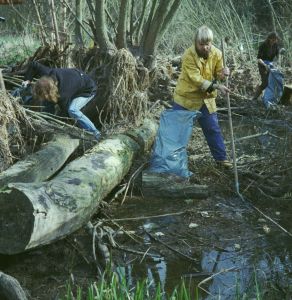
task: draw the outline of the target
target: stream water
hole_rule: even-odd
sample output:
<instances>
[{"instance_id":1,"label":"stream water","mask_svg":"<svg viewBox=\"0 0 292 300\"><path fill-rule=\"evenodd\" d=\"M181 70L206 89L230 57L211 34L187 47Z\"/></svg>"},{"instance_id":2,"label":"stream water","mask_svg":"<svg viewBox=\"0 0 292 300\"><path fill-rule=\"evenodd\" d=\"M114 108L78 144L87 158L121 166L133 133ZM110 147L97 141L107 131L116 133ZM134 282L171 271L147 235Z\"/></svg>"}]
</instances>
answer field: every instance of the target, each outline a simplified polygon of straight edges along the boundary
<instances>
[{"instance_id":1,"label":"stream water","mask_svg":"<svg viewBox=\"0 0 292 300\"><path fill-rule=\"evenodd\" d=\"M120 270L132 285L138 278L148 278L148 283L154 287L160 284L162 290L168 293L183 279L195 293L196 286L202 299L255 299L258 294L264 299L291 299L292 295L292 238L264 217L234 193L224 196L215 193L208 198L201 200L192 199L182 200L154 198L150 199L136 198L129 198L123 206L118 205L113 211L113 218L128 218L142 216L141 220L118 220L119 224L142 238L142 242L138 248L136 242L126 239L125 244L128 248L139 249L148 255L138 257L126 252L120 262ZM244 118L237 116L234 123L234 130L237 138L258 134L258 136L245 141L236 142L237 156L240 168L242 160L248 156L263 159L280 153L287 154L287 149L291 148L291 126L284 120L271 120L267 118L259 122L248 121ZM272 202L263 196L259 198L255 197L259 209L264 212L291 232L292 226L288 203L292 198L292 194L287 193L284 205ZM223 115L222 128L228 142L228 125ZM159 256L152 257L147 254L154 254ZM227 179L226 184L232 184Z\"/></svg>"},{"instance_id":2,"label":"stream water","mask_svg":"<svg viewBox=\"0 0 292 300\"><path fill-rule=\"evenodd\" d=\"M234 184L233 175L217 169L209 155L201 159L198 155L210 153L199 129L195 129L189 157L202 181L212 189L209 197L205 199L187 199L183 200L157 197L149 199L141 196L127 197L124 204L113 202L108 209L107 213L109 220L103 223L115 229L117 224L128 234L119 234L114 237L120 249L113 249L112 256L119 272L125 276L130 286L145 278L152 289L159 285L169 295L182 279L194 294L197 287L201 299L257 299L257 294L263 299L292 299L292 238L264 217L234 193ZM14 256L0 256L0 270L18 279L21 285L28 291L32 299L50 300L64 298L68 279L78 286L88 287L88 283L96 281L96 269L92 261L92 240L83 228L67 238L47 246ZM291 122L267 116L259 121L244 117L238 113L234 118L234 130L236 139L256 134L270 132L250 139L236 142L237 157L239 170L245 170L253 159L265 165L273 155L288 157L291 146ZM253 203L273 219L292 233L292 222L289 202L292 200L292 191L288 189L282 200L275 201L264 195L254 194L252 199ZM221 123L229 154L230 150L227 115L220 115ZM197 142L198 135L202 141ZM242 184L241 189L247 189ZM114 224L111 219L116 219Z\"/></svg>"}]
</instances>

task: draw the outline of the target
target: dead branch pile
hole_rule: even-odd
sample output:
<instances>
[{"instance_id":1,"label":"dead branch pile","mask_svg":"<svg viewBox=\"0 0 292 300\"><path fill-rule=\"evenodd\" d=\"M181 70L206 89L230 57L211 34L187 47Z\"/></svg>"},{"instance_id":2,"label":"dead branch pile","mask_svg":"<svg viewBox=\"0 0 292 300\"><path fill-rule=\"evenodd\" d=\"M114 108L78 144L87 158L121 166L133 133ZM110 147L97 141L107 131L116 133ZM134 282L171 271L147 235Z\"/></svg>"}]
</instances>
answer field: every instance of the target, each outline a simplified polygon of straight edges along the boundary
<instances>
[{"instance_id":1,"label":"dead branch pile","mask_svg":"<svg viewBox=\"0 0 292 300\"><path fill-rule=\"evenodd\" d=\"M29 122L25 114L23 109L15 100L15 99L5 92L0 90L0 134L1 138L0 143L0 171L4 170L12 164L14 156L22 154L25 149L23 146L24 145L24 141L21 134L21 130L20 126L26 126Z\"/></svg>"},{"instance_id":2,"label":"dead branch pile","mask_svg":"<svg viewBox=\"0 0 292 300\"><path fill-rule=\"evenodd\" d=\"M110 115L108 123L110 127L119 125L126 127L131 124L139 124L143 119L147 113L148 109L147 103L148 99L147 93L145 89L148 86L148 74L145 68L143 75L140 67L140 75L139 77L137 63L135 58L126 49L121 49L113 56L109 66L108 98L107 111ZM105 127L109 126L104 124Z\"/></svg>"},{"instance_id":3,"label":"dead branch pile","mask_svg":"<svg viewBox=\"0 0 292 300\"><path fill-rule=\"evenodd\" d=\"M66 44L63 49L58 48L55 44L47 44L47 45L39 47L34 54L34 55L27 60L22 63L22 65L26 65L29 61L34 61L36 60L48 66L55 67L64 67L68 64L69 50L70 44Z\"/></svg>"},{"instance_id":4,"label":"dead branch pile","mask_svg":"<svg viewBox=\"0 0 292 300\"><path fill-rule=\"evenodd\" d=\"M164 60L160 59L158 62L157 67L151 72L150 77L150 84L148 92L149 96L149 100L154 102L158 100L169 101L173 101L173 94L176 83L176 80L178 76L176 69L169 60Z\"/></svg>"}]
</instances>

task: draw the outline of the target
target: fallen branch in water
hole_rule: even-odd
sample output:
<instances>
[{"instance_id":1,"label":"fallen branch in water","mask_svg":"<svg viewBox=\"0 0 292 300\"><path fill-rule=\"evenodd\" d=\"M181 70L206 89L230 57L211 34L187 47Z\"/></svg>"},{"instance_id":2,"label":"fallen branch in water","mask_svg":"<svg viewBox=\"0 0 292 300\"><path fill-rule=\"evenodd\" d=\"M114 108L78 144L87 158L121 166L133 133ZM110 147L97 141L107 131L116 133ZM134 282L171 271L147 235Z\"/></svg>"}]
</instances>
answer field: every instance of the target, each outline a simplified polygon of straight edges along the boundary
<instances>
[{"instance_id":1,"label":"fallen branch in water","mask_svg":"<svg viewBox=\"0 0 292 300\"><path fill-rule=\"evenodd\" d=\"M155 218L159 218L163 217L177 215L181 215L190 212L197 212L194 210L185 210L185 211L169 213L167 214L155 215L136 217L129 218L117 219L102 219L102 221L132 221L148 219Z\"/></svg>"},{"instance_id":2,"label":"fallen branch in water","mask_svg":"<svg viewBox=\"0 0 292 300\"><path fill-rule=\"evenodd\" d=\"M177 250L167 244L156 238L150 233L151 232L146 231L145 232L149 237L157 242L162 244L164 246L177 254L182 257L193 262L197 263L197 260ZM194 269L195 271L199 271L195 268Z\"/></svg>"}]
</instances>

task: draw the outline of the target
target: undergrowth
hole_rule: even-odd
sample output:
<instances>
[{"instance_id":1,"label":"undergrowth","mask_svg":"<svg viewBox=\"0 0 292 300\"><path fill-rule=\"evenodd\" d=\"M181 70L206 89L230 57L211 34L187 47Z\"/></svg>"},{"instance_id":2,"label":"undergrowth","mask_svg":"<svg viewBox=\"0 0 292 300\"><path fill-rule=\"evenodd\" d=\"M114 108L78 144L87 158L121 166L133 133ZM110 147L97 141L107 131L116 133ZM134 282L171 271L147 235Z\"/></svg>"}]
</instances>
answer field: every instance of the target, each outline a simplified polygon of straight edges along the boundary
<instances>
[{"instance_id":1,"label":"undergrowth","mask_svg":"<svg viewBox=\"0 0 292 300\"><path fill-rule=\"evenodd\" d=\"M1 35L0 46L0 66L14 65L24 60L32 55L40 45L39 41L32 36L28 35Z\"/></svg>"}]
</instances>

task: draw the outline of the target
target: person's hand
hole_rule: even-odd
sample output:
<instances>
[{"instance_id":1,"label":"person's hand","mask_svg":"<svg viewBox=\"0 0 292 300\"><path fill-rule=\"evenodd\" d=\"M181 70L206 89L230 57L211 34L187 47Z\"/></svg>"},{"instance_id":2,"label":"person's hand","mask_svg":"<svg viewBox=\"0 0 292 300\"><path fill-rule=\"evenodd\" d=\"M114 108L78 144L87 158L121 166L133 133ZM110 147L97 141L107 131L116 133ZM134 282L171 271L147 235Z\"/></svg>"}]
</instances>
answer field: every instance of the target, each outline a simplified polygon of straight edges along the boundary
<instances>
[{"instance_id":1,"label":"person's hand","mask_svg":"<svg viewBox=\"0 0 292 300\"><path fill-rule=\"evenodd\" d=\"M219 84L214 86L216 87L215 88L221 92L221 93L225 95L230 92L230 89L223 85Z\"/></svg>"},{"instance_id":2,"label":"person's hand","mask_svg":"<svg viewBox=\"0 0 292 300\"><path fill-rule=\"evenodd\" d=\"M24 81L23 81L21 85L22 85L22 87L26 88L31 82L28 80Z\"/></svg>"},{"instance_id":3,"label":"person's hand","mask_svg":"<svg viewBox=\"0 0 292 300\"><path fill-rule=\"evenodd\" d=\"M266 71L267 74L270 70L269 66L267 64L266 65L262 59L258 59L258 63L265 67Z\"/></svg>"},{"instance_id":4,"label":"person's hand","mask_svg":"<svg viewBox=\"0 0 292 300\"><path fill-rule=\"evenodd\" d=\"M226 77L230 76L230 69L228 67L224 67L222 70L222 77Z\"/></svg>"}]
</instances>

